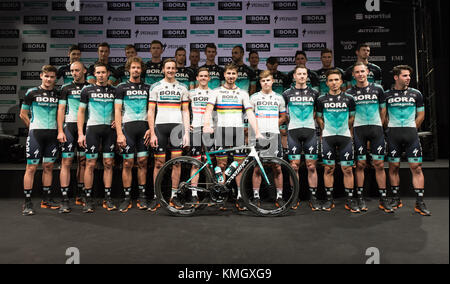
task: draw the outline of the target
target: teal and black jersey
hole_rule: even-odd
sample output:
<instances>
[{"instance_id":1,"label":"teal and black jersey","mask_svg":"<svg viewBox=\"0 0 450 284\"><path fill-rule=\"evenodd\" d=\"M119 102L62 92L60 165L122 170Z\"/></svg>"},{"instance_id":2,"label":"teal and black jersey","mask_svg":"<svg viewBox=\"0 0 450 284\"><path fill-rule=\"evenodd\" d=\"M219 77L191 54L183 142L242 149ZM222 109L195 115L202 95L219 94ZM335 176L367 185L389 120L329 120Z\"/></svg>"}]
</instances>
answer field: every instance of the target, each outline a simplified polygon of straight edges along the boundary
<instances>
[{"instance_id":1,"label":"teal and black jersey","mask_svg":"<svg viewBox=\"0 0 450 284\"><path fill-rule=\"evenodd\" d=\"M308 73L307 84L307 86L317 91L319 91L319 78L317 74L313 71L309 69L307 69ZM294 74L294 70L288 73L288 77L290 81L290 85L291 87L295 87L296 83L293 76Z\"/></svg>"},{"instance_id":2,"label":"teal and black jersey","mask_svg":"<svg viewBox=\"0 0 450 284\"><path fill-rule=\"evenodd\" d=\"M290 88L290 83L289 79L287 75L279 71L278 71L274 74L272 74L274 81L272 88L273 91L279 94L284 94L282 93Z\"/></svg>"},{"instance_id":3,"label":"teal and black jersey","mask_svg":"<svg viewBox=\"0 0 450 284\"><path fill-rule=\"evenodd\" d=\"M213 90L221 86L224 81L224 69L218 65L214 64L216 65L204 65L199 68L207 68L209 71L210 80L208 84L208 87Z\"/></svg>"},{"instance_id":4,"label":"teal and black jersey","mask_svg":"<svg viewBox=\"0 0 450 284\"><path fill-rule=\"evenodd\" d=\"M195 82L196 80L195 76L195 72L191 69L187 67L177 67L177 71L175 75L175 79L183 85L189 90L195 86Z\"/></svg>"},{"instance_id":5,"label":"teal and black jersey","mask_svg":"<svg viewBox=\"0 0 450 284\"><path fill-rule=\"evenodd\" d=\"M77 121L78 108L80 103L81 91L85 86L90 85L87 83L75 83L73 82L68 84L63 85L60 92L61 93L59 103L59 105L64 105L66 109L65 116L65 123L76 123Z\"/></svg>"},{"instance_id":6,"label":"teal and black jersey","mask_svg":"<svg viewBox=\"0 0 450 284\"><path fill-rule=\"evenodd\" d=\"M153 63L150 61L146 63L145 78L145 83L151 86L155 83L158 82L164 78L164 75L162 71L162 62L157 63Z\"/></svg>"},{"instance_id":7,"label":"teal and black jersey","mask_svg":"<svg viewBox=\"0 0 450 284\"><path fill-rule=\"evenodd\" d=\"M130 72L125 69L125 65L124 65L117 67L117 74L119 81L123 83L128 81L130 78ZM142 70L141 79L143 82L145 79L145 70Z\"/></svg>"},{"instance_id":8,"label":"teal and black jersey","mask_svg":"<svg viewBox=\"0 0 450 284\"><path fill-rule=\"evenodd\" d=\"M322 117L324 122L323 137L334 136L342 136L351 137L349 126L349 118L355 115L356 106L353 97L344 93L337 95L332 95L328 94L320 96L317 100L317 107L316 109L318 117Z\"/></svg>"},{"instance_id":9,"label":"teal and black jersey","mask_svg":"<svg viewBox=\"0 0 450 284\"><path fill-rule=\"evenodd\" d=\"M259 79L260 73L264 70L256 69L257 70L253 69L251 69L254 71L256 79L256 89L255 93L261 91L261 90L262 89L259 81L260 77Z\"/></svg>"},{"instance_id":10,"label":"teal and black jersey","mask_svg":"<svg viewBox=\"0 0 450 284\"><path fill-rule=\"evenodd\" d=\"M388 127L411 127L416 128L416 124L415 121L417 112L424 112L424 104L423 97L420 91L412 88L409 88L405 90L396 90L392 89L387 91L385 94L385 101L388 113L389 121Z\"/></svg>"},{"instance_id":11,"label":"teal and black jersey","mask_svg":"<svg viewBox=\"0 0 450 284\"><path fill-rule=\"evenodd\" d=\"M248 66L244 64L240 66L238 66L238 75L237 79L235 83L239 88L249 93L250 91L250 87L252 86L256 86L257 78L255 72Z\"/></svg>"},{"instance_id":12,"label":"teal and black jersey","mask_svg":"<svg viewBox=\"0 0 450 284\"><path fill-rule=\"evenodd\" d=\"M109 85L104 87L105 86L91 85L93 84L87 86L82 89L79 108L85 108L89 113L89 117L87 121L87 126L102 125L111 125L113 119L114 111L115 88Z\"/></svg>"},{"instance_id":13,"label":"teal and black jersey","mask_svg":"<svg viewBox=\"0 0 450 284\"><path fill-rule=\"evenodd\" d=\"M329 92L329 88L326 83L326 72L330 70L335 69L341 72L342 78L344 81L344 72L341 68L335 67L328 69L323 68L316 71L315 71L318 77L319 81L319 91L320 95L324 95L328 93Z\"/></svg>"},{"instance_id":14,"label":"teal and black jersey","mask_svg":"<svg viewBox=\"0 0 450 284\"><path fill-rule=\"evenodd\" d=\"M31 113L30 125L29 130L37 129L52 130L57 129L57 113L59 97L59 92L56 90L45 90L40 87L36 87L28 90L26 94L21 108L25 110L29 110Z\"/></svg>"},{"instance_id":15,"label":"teal and black jersey","mask_svg":"<svg viewBox=\"0 0 450 284\"><path fill-rule=\"evenodd\" d=\"M380 85L369 83L368 87L360 88L355 86L350 89L346 91L346 94L352 96L355 101L356 105L356 109L354 127L372 125L378 126L382 126L380 114L380 109L386 107L384 100L384 90Z\"/></svg>"},{"instance_id":16,"label":"teal and black jersey","mask_svg":"<svg viewBox=\"0 0 450 284\"><path fill-rule=\"evenodd\" d=\"M369 70L369 73L367 77L369 82L371 83L375 83L379 85L382 85L382 71L380 67L374 64L369 62L367 66ZM356 81L352 74L354 65L352 65L345 71L344 78L345 83L348 87L352 87L356 85Z\"/></svg>"},{"instance_id":17,"label":"teal and black jersey","mask_svg":"<svg viewBox=\"0 0 450 284\"><path fill-rule=\"evenodd\" d=\"M108 78L108 80L112 81L114 83L118 81L119 79L119 75L118 77L117 71L113 66L112 64L108 63L107 65L107 69L110 73L110 75ZM87 73L87 80L96 79L94 73L95 71L94 66L95 68L95 64L93 64L88 68Z\"/></svg>"},{"instance_id":18,"label":"teal and black jersey","mask_svg":"<svg viewBox=\"0 0 450 284\"><path fill-rule=\"evenodd\" d=\"M144 83L133 83L128 81L128 82L119 84L116 89L116 95L114 103L122 105L123 118L122 121L123 124L128 122L137 121L147 121L147 111L148 99L150 91L150 86Z\"/></svg>"},{"instance_id":19,"label":"teal and black jersey","mask_svg":"<svg viewBox=\"0 0 450 284\"><path fill-rule=\"evenodd\" d=\"M303 128L315 129L315 122L314 117L315 107L316 101L318 97L318 92L309 87L305 89L297 89L292 87L283 93L283 97L285 101L286 105L287 112L289 116L289 123L288 130Z\"/></svg>"},{"instance_id":20,"label":"teal and black jersey","mask_svg":"<svg viewBox=\"0 0 450 284\"><path fill-rule=\"evenodd\" d=\"M62 66L57 70L57 80L60 80L58 79L63 78L63 84L67 84L72 82L74 80L71 73L70 68L71 64L66 65Z\"/></svg>"}]
</instances>

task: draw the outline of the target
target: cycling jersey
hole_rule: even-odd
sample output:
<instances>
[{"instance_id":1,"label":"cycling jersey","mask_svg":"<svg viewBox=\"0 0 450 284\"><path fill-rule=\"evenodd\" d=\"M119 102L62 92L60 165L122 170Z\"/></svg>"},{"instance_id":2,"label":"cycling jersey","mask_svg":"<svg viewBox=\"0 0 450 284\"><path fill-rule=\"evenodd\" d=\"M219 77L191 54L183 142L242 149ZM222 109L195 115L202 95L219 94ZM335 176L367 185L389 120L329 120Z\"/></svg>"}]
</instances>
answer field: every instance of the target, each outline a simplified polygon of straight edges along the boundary
<instances>
[{"instance_id":1,"label":"cycling jersey","mask_svg":"<svg viewBox=\"0 0 450 284\"><path fill-rule=\"evenodd\" d=\"M192 88L190 87L194 87L196 79L195 77L195 73L192 69L185 67L177 67L177 71L175 75L175 79L182 84L189 90Z\"/></svg>"},{"instance_id":2,"label":"cycling jersey","mask_svg":"<svg viewBox=\"0 0 450 284\"><path fill-rule=\"evenodd\" d=\"M29 110L31 112L31 116L29 130L37 129L57 129L57 118L58 100L59 94L57 90L45 90L40 87L36 87L28 90L26 94L21 108L25 110Z\"/></svg>"},{"instance_id":3,"label":"cycling jersey","mask_svg":"<svg viewBox=\"0 0 450 284\"><path fill-rule=\"evenodd\" d=\"M79 108L86 108L89 112L89 116L87 122L87 126L102 125L111 125L112 119L113 121L114 108L115 88L109 85L105 86L91 85L86 86L82 89Z\"/></svg>"},{"instance_id":4,"label":"cycling jersey","mask_svg":"<svg viewBox=\"0 0 450 284\"><path fill-rule=\"evenodd\" d=\"M424 104L422 94L417 89L409 88L405 90L396 90L392 89L387 91L385 94L385 101L388 112L389 120L389 127L407 127L416 128L416 124L415 121L416 117L416 113L424 111Z\"/></svg>"},{"instance_id":5,"label":"cycling jersey","mask_svg":"<svg viewBox=\"0 0 450 284\"><path fill-rule=\"evenodd\" d=\"M250 87L252 86L256 86L257 78L255 72L248 66L244 64L239 66L238 67L238 76L236 82L235 81L236 86L245 91L250 92Z\"/></svg>"},{"instance_id":6,"label":"cycling jersey","mask_svg":"<svg viewBox=\"0 0 450 284\"><path fill-rule=\"evenodd\" d=\"M318 96L318 92L309 87L305 89L296 89L294 86L282 93L286 104L287 112L289 116L290 121L289 122L288 130L291 130L299 128L304 128L315 129L314 113L316 101Z\"/></svg>"},{"instance_id":7,"label":"cycling jersey","mask_svg":"<svg viewBox=\"0 0 450 284\"><path fill-rule=\"evenodd\" d=\"M259 80L260 74L262 71L263 70L257 69L256 70L250 67L253 71L255 73L256 87L256 91L254 92L258 92L262 90L262 88Z\"/></svg>"},{"instance_id":8,"label":"cycling jersey","mask_svg":"<svg viewBox=\"0 0 450 284\"><path fill-rule=\"evenodd\" d=\"M370 83L375 83L381 85L382 83L382 71L380 67L374 64L369 62L367 65L369 72L367 78ZM346 83L348 87L356 86L356 81L352 74L353 72L354 65L352 65L346 70L343 78Z\"/></svg>"},{"instance_id":9,"label":"cycling jersey","mask_svg":"<svg viewBox=\"0 0 450 284\"><path fill-rule=\"evenodd\" d=\"M319 91L320 95L323 95L328 93L329 92L329 88L326 83L327 79L326 77L326 73L330 70L335 69L339 71L341 74L343 79L344 77L344 71L341 69L337 67L333 67L329 69L327 69L323 68L319 70L315 71L318 76L319 82Z\"/></svg>"},{"instance_id":10,"label":"cycling jersey","mask_svg":"<svg viewBox=\"0 0 450 284\"><path fill-rule=\"evenodd\" d=\"M318 75L313 71L309 69L307 69L308 78L307 79L307 86L317 91L319 90L319 86L320 84ZM295 87L296 83L294 79L294 70L288 73L288 77L290 82L290 86L292 87Z\"/></svg>"},{"instance_id":11,"label":"cycling jersey","mask_svg":"<svg viewBox=\"0 0 450 284\"><path fill-rule=\"evenodd\" d=\"M205 90L198 88L189 92L189 99L191 103L192 115L192 121L191 125L195 128L204 126L204 116L208 102L210 98L213 94L211 89ZM211 115L210 126L213 127L213 117Z\"/></svg>"},{"instance_id":12,"label":"cycling jersey","mask_svg":"<svg viewBox=\"0 0 450 284\"><path fill-rule=\"evenodd\" d=\"M65 123L76 123L77 121L78 108L80 103L81 91L85 86L90 85L87 83L77 83L73 82L68 84L63 85L61 89L61 95L59 101L59 105L64 105L66 109L65 114Z\"/></svg>"},{"instance_id":13,"label":"cycling jersey","mask_svg":"<svg viewBox=\"0 0 450 284\"><path fill-rule=\"evenodd\" d=\"M110 73L110 75L108 78L108 80L112 81L114 83L118 81L119 80L119 76L116 69L114 68L112 64L109 63L105 65L107 65L107 69ZM87 73L87 80L96 79L94 72L95 72L95 64L93 64L88 68Z\"/></svg>"},{"instance_id":14,"label":"cycling jersey","mask_svg":"<svg viewBox=\"0 0 450 284\"><path fill-rule=\"evenodd\" d=\"M350 89L346 91L346 94L352 96L356 104L355 120L354 127L369 125L373 125L382 126L380 114L380 108L385 108L386 106L384 102L384 92L381 86L376 84L370 83L367 87L361 88L355 86Z\"/></svg>"},{"instance_id":15,"label":"cycling jersey","mask_svg":"<svg viewBox=\"0 0 450 284\"><path fill-rule=\"evenodd\" d=\"M150 91L150 86L146 84L142 83L133 83L128 81L128 82L119 84L116 89L115 95L116 94L114 103L119 105L123 105L122 111L123 113L123 118L122 123L124 124L128 122L137 121L147 121L147 109L148 99Z\"/></svg>"},{"instance_id":16,"label":"cycling jersey","mask_svg":"<svg viewBox=\"0 0 450 284\"><path fill-rule=\"evenodd\" d=\"M252 108L249 100L249 96L247 92L237 87L234 89L227 89L222 86L214 90L213 89L213 94L208 102L208 105L212 105L216 108L218 120L217 127L243 127L243 117L242 113L247 110Z\"/></svg>"},{"instance_id":17,"label":"cycling jersey","mask_svg":"<svg viewBox=\"0 0 450 284\"><path fill-rule=\"evenodd\" d=\"M213 90L221 86L221 85L224 80L224 69L218 65L214 64L216 65L204 65L199 68L207 68L209 72L210 80L208 83L208 87L212 90Z\"/></svg>"},{"instance_id":18,"label":"cycling jersey","mask_svg":"<svg viewBox=\"0 0 450 284\"><path fill-rule=\"evenodd\" d=\"M130 77L130 72L126 70L125 65L124 65L117 67L117 72L118 80L120 80L120 82L125 82L129 81ZM141 81L144 81L145 79L145 70L142 70L141 77Z\"/></svg>"},{"instance_id":19,"label":"cycling jersey","mask_svg":"<svg viewBox=\"0 0 450 284\"><path fill-rule=\"evenodd\" d=\"M355 116L355 103L354 98L344 93L337 95L332 95L328 94L320 96L317 100L317 117L323 117L324 122L323 137L332 136L342 136L351 137L350 132L348 121L350 116Z\"/></svg>"},{"instance_id":20,"label":"cycling jersey","mask_svg":"<svg viewBox=\"0 0 450 284\"><path fill-rule=\"evenodd\" d=\"M253 107L257 121L259 129L261 133L274 133L279 134L279 120L280 114L286 113L286 109L284 100L282 96L272 91L269 95L262 92L259 92L252 95L250 99L250 103Z\"/></svg>"},{"instance_id":21,"label":"cycling jersey","mask_svg":"<svg viewBox=\"0 0 450 284\"><path fill-rule=\"evenodd\" d=\"M145 78L145 83L151 85L152 85L157 82L158 82L164 78L164 75L162 71L162 62L157 63L153 63L150 61L146 63Z\"/></svg>"},{"instance_id":22,"label":"cycling jersey","mask_svg":"<svg viewBox=\"0 0 450 284\"><path fill-rule=\"evenodd\" d=\"M285 74L279 71L278 71L274 74L272 74L274 81L272 88L273 91L279 94L283 94L283 92L290 88L290 84L289 77Z\"/></svg>"},{"instance_id":23,"label":"cycling jersey","mask_svg":"<svg viewBox=\"0 0 450 284\"><path fill-rule=\"evenodd\" d=\"M150 90L149 102L156 105L157 109L157 113L155 121L155 125L160 124L183 124L182 115L182 110L181 112L182 104L189 103L189 93L185 86L177 81L170 83L163 79L152 86Z\"/></svg>"},{"instance_id":24,"label":"cycling jersey","mask_svg":"<svg viewBox=\"0 0 450 284\"><path fill-rule=\"evenodd\" d=\"M61 78L63 78L63 84L67 84L72 82L74 79L72 76L70 69L71 64L69 64L59 67L56 74L58 80Z\"/></svg>"}]
</instances>

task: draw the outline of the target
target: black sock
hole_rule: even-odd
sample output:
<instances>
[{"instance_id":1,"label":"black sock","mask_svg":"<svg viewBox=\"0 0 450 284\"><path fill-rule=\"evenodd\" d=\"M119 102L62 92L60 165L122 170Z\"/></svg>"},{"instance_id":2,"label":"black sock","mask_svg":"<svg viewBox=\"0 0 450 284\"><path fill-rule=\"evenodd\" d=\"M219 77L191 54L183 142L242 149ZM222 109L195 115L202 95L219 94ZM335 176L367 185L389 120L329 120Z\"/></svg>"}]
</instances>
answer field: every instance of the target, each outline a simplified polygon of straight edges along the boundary
<instances>
[{"instance_id":1,"label":"black sock","mask_svg":"<svg viewBox=\"0 0 450 284\"><path fill-rule=\"evenodd\" d=\"M31 202L31 198L32 190L24 190L25 200L26 203Z\"/></svg>"},{"instance_id":2,"label":"black sock","mask_svg":"<svg viewBox=\"0 0 450 284\"><path fill-rule=\"evenodd\" d=\"M421 202L423 201L424 193L424 189L414 189L415 193L416 191L417 197L417 201Z\"/></svg>"},{"instance_id":3,"label":"black sock","mask_svg":"<svg viewBox=\"0 0 450 284\"><path fill-rule=\"evenodd\" d=\"M86 198L90 198L92 193L92 189L88 189L86 188L85 187L84 192L86 196Z\"/></svg>"},{"instance_id":4,"label":"black sock","mask_svg":"<svg viewBox=\"0 0 450 284\"><path fill-rule=\"evenodd\" d=\"M105 198L110 198L111 196L111 188L106 188L105 186Z\"/></svg>"},{"instance_id":5,"label":"black sock","mask_svg":"<svg viewBox=\"0 0 450 284\"><path fill-rule=\"evenodd\" d=\"M327 198L332 198L332 194L334 189L333 187L329 188L326 187L325 189L326 191Z\"/></svg>"},{"instance_id":6,"label":"black sock","mask_svg":"<svg viewBox=\"0 0 450 284\"><path fill-rule=\"evenodd\" d=\"M399 196L400 186L391 186L392 191L395 197L398 197Z\"/></svg>"},{"instance_id":7,"label":"black sock","mask_svg":"<svg viewBox=\"0 0 450 284\"><path fill-rule=\"evenodd\" d=\"M124 188L125 198L130 198L130 195L132 188L130 187L126 188Z\"/></svg>"},{"instance_id":8,"label":"black sock","mask_svg":"<svg viewBox=\"0 0 450 284\"><path fill-rule=\"evenodd\" d=\"M146 194L146 190L145 185L138 185L138 188L140 196L145 196Z\"/></svg>"},{"instance_id":9,"label":"black sock","mask_svg":"<svg viewBox=\"0 0 450 284\"><path fill-rule=\"evenodd\" d=\"M364 187L357 187L356 191L358 196L362 196L364 189Z\"/></svg>"},{"instance_id":10,"label":"black sock","mask_svg":"<svg viewBox=\"0 0 450 284\"><path fill-rule=\"evenodd\" d=\"M345 193L346 191L347 195L348 198L352 198L353 196L353 189L349 188L345 188Z\"/></svg>"},{"instance_id":11,"label":"black sock","mask_svg":"<svg viewBox=\"0 0 450 284\"><path fill-rule=\"evenodd\" d=\"M309 189L311 193L312 196L316 196L317 190L317 188L310 187Z\"/></svg>"},{"instance_id":12,"label":"black sock","mask_svg":"<svg viewBox=\"0 0 450 284\"><path fill-rule=\"evenodd\" d=\"M387 197L387 191L384 187L384 189L379 188L381 189L379 189L380 197L384 198Z\"/></svg>"},{"instance_id":13,"label":"black sock","mask_svg":"<svg viewBox=\"0 0 450 284\"><path fill-rule=\"evenodd\" d=\"M69 187L61 187L62 197L63 195L63 200L67 200L68 199L68 195Z\"/></svg>"},{"instance_id":14,"label":"black sock","mask_svg":"<svg viewBox=\"0 0 450 284\"><path fill-rule=\"evenodd\" d=\"M50 197L51 191L50 187L47 187L43 186L42 188L44 193L44 197L46 198Z\"/></svg>"},{"instance_id":15,"label":"black sock","mask_svg":"<svg viewBox=\"0 0 450 284\"><path fill-rule=\"evenodd\" d=\"M77 183L77 190L75 195L77 196L75 197L80 197L82 194L84 186L84 183Z\"/></svg>"}]
</instances>

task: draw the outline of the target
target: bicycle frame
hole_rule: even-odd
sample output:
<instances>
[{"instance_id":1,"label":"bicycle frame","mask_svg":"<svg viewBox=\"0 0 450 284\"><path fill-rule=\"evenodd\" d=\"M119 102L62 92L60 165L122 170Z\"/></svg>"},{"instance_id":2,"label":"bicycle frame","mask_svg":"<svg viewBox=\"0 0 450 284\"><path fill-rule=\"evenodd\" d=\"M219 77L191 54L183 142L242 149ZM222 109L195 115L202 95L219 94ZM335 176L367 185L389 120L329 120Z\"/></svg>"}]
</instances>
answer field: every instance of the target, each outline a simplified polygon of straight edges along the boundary
<instances>
[{"instance_id":1,"label":"bicycle frame","mask_svg":"<svg viewBox=\"0 0 450 284\"><path fill-rule=\"evenodd\" d=\"M211 155L213 155L221 153L225 153L238 150L242 150L249 149L250 153L246 158L228 179L225 183L225 186L229 186L236 177L247 165L252 159L256 160L262 174L268 185L270 185L270 182L265 172L259 157L258 153L255 148L256 147L250 146L244 146L240 147L236 147L228 149L215 151L206 153L207 161L186 183L190 183L193 178L199 174L202 170L208 166L213 167L213 164L211 159Z\"/></svg>"}]
</instances>

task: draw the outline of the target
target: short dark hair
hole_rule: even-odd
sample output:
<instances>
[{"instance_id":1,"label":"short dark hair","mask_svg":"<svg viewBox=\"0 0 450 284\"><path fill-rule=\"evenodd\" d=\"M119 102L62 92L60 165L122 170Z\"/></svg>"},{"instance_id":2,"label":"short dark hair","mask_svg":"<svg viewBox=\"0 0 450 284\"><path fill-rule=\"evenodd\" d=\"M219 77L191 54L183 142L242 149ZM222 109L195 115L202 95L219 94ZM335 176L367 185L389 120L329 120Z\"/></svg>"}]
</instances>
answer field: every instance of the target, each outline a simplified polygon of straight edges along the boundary
<instances>
[{"instance_id":1,"label":"short dark hair","mask_svg":"<svg viewBox=\"0 0 450 284\"><path fill-rule=\"evenodd\" d=\"M353 72L355 68L355 67L360 66L365 66L367 70L368 67L365 63L361 62L357 62L353 65L352 70Z\"/></svg>"},{"instance_id":2,"label":"short dark hair","mask_svg":"<svg viewBox=\"0 0 450 284\"><path fill-rule=\"evenodd\" d=\"M162 65L162 69L163 67L164 69L166 64L171 62L176 64L176 61L172 58L168 58L164 60Z\"/></svg>"},{"instance_id":3,"label":"short dark hair","mask_svg":"<svg viewBox=\"0 0 450 284\"><path fill-rule=\"evenodd\" d=\"M358 51L363 47L369 47L370 49L370 45L366 43L362 43L358 44L356 51L357 50Z\"/></svg>"},{"instance_id":4,"label":"short dark hair","mask_svg":"<svg viewBox=\"0 0 450 284\"><path fill-rule=\"evenodd\" d=\"M139 57L131 57L131 58L127 60L125 67L126 70L129 71L131 67L132 63L136 62L140 64L142 69L144 69L144 65L143 60Z\"/></svg>"},{"instance_id":5,"label":"short dark hair","mask_svg":"<svg viewBox=\"0 0 450 284\"><path fill-rule=\"evenodd\" d=\"M105 67L108 72L108 68L107 65L101 62L98 62L94 64L94 73L97 67Z\"/></svg>"},{"instance_id":6,"label":"short dark hair","mask_svg":"<svg viewBox=\"0 0 450 284\"><path fill-rule=\"evenodd\" d=\"M326 48L321 51L321 57L323 54L330 53L332 54L334 52L330 49Z\"/></svg>"},{"instance_id":7,"label":"short dark hair","mask_svg":"<svg viewBox=\"0 0 450 284\"><path fill-rule=\"evenodd\" d=\"M231 64L227 64L224 68L224 73L228 71L229 69L234 70L238 71L236 70L238 70L238 66L233 63L229 63Z\"/></svg>"},{"instance_id":8,"label":"short dark hair","mask_svg":"<svg viewBox=\"0 0 450 284\"><path fill-rule=\"evenodd\" d=\"M331 69L327 71L325 75L326 75L327 80L329 79L327 78L331 75L335 75L333 74L339 75L339 76L342 81L342 73L337 69Z\"/></svg>"},{"instance_id":9,"label":"short dark hair","mask_svg":"<svg viewBox=\"0 0 450 284\"><path fill-rule=\"evenodd\" d=\"M42 73L47 73L54 72L56 75L57 71L57 68L55 66L51 65L44 65L43 67L42 65L41 72Z\"/></svg>"},{"instance_id":10,"label":"short dark hair","mask_svg":"<svg viewBox=\"0 0 450 284\"><path fill-rule=\"evenodd\" d=\"M125 46L125 50L132 49L136 50L136 47L134 45L130 44L129 44Z\"/></svg>"},{"instance_id":11,"label":"short dark hair","mask_svg":"<svg viewBox=\"0 0 450 284\"><path fill-rule=\"evenodd\" d=\"M412 74L414 70L413 69L411 66L407 65L397 65L399 66L395 66L392 71L393 76L398 76L400 75L402 71L406 70L410 72L410 74Z\"/></svg>"},{"instance_id":12,"label":"short dark hair","mask_svg":"<svg viewBox=\"0 0 450 284\"><path fill-rule=\"evenodd\" d=\"M295 54L295 58L299 55L303 55L306 59L307 57L306 52L301 50L297 50Z\"/></svg>"},{"instance_id":13,"label":"short dark hair","mask_svg":"<svg viewBox=\"0 0 450 284\"><path fill-rule=\"evenodd\" d=\"M98 49L101 47L107 47L109 51L110 49L110 45L108 43L104 42L103 42L99 44Z\"/></svg>"},{"instance_id":14,"label":"short dark hair","mask_svg":"<svg viewBox=\"0 0 450 284\"><path fill-rule=\"evenodd\" d=\"M75 50L81 51L80 47L77 45L71 45L71 47L69 49L69 53L70 53Z\"/></svg>"},{"instance_id":15,"label":"short dark hair","mask_svg":"<svg viewBox=\"0 0 450 284\"><path fill-rule=\"evenodd\" d=\"M207 48L211 48L215 50L217 50L217 46L213 43L210 43L206 44L205 48L205 52Z\"/></svg>"},{"instance_id":16,"label":"short dark hair","mask_svg":"<svg viewBox=\"0 0 450 284\"><path fill-rule=\"evenodd\" d=\"M301 64L299 65L297 65L294 70L294 75L296 73L298 69L306 69L308 72L308 69L305 65Z\"/></svg>"},{"instance_id":17,"label":"short dark hair","mask_svg":"<svg viewBox=\"0 0 450 284\"><path fill-rule=\"evenodd\" d=\"M270 65L278 64L279 62L277 57L274 57L272 56L268 58L266 62L266 64L272 64Z\"/></svg>"},{"instance_id":18,"label":"short dark hair","mask_svg":"<svg viewBox=\"0 0 450 284\"><path fill-rule=\"evenodd\" d=\"M175 56L176 55L178 51L182 51L186 52L186 49L183 47L178 47L175 52Z\"/></svg>"},{"instance_id":19,"label":"short dark hair","mask_svg":"<svg viewBox=\"0 0 450 284\"><path fill-rule=\"evenodd\" d=\"M240 53L244 53L245 52L243 47L239 45L235 45L233 48L233 49L237 48L242 52Z\"/></svg>"},{"instance_id":20,"label":"short dark hair","mask_svg":"<svg viewBox=\"0 0 450 284\"><path fill-rule=\"evenodd\" d=\"M195 48L194 48L190 50L190 53L200 53L200 50Z\"/></svg>"},{"instance_id":21,"label":"short dark hair","mask_svg":"<svg viewBox=\"0 0 450 284\"><path fill-rule=\"evenodd\" d=\"M259 56L258 52L255 50L250 50L249 54L249 58L252 54L255 54Z\"/></svg>"},{"instance_id":22,"label":"short dark hair","mask_svg":"<svg viewBox=\"0 0 450 284\"><path fill-rule=\"evenodd\" d=\"M163 45L161 41L157 40L153 40L150 45L150 46L154 44L159 44L162 48L163 46Z\"/></svg>"}]
</instances>

